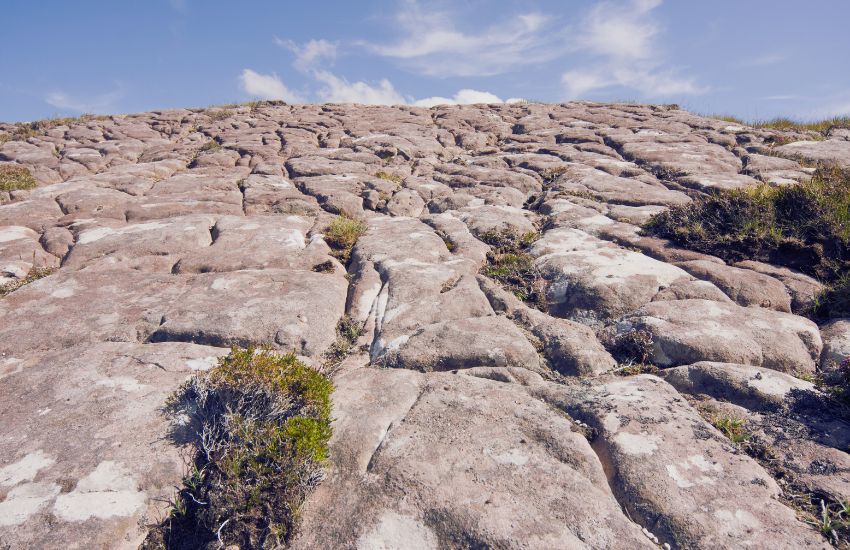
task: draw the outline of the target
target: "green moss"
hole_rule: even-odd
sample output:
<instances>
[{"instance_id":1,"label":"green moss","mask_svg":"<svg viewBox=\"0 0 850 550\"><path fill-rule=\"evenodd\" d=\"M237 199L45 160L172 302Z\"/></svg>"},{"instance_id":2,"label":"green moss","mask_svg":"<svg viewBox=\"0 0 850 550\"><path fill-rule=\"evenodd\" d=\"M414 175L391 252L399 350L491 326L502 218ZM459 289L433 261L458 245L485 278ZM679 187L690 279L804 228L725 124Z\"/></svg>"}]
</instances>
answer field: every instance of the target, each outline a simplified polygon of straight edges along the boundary
<instances>
[{"instance_id":1,"label":"green moss","mask_svg":"<svg viewBox=\"0 0 850 550\"><path fill-rule=\"evenodd\" d=\"M306 366L292 353L280 355L269 348L234 349L210 371L193 376L169 401L166 409L185 430L187 417L194 431L196 453L189 474L185 477L168 518L150 532L142 548L199 548L218 540L244 548L264 548L285 545L295 531L300 505L322 477L322 465L329 457L332 382L318 372Z\"/></svg>"},{"instance_id":2,"label":"green moss","mask_svg":"<svg viewBox=\"0 0 850 550\"><path fill-rule=\"evenodd\" d=\"M0 166L0 191L7 191L32 189L36 187L37 183L28 168L18 165L4 164Z\"/></svg>"},{"instance_id":3,"label":"green moss","mask_svg":"<svg viewBox=\"0 0 850 550\"><path fill-rule=\"evenodd\" d=\"M364 221L348 217L344 215L339 215L326 227L324 234L324 239L331 248L335 257L344 263L347 263L350 257L351 251L359 238L366 230L366 225Z\"/></svg>"}]
</instances>

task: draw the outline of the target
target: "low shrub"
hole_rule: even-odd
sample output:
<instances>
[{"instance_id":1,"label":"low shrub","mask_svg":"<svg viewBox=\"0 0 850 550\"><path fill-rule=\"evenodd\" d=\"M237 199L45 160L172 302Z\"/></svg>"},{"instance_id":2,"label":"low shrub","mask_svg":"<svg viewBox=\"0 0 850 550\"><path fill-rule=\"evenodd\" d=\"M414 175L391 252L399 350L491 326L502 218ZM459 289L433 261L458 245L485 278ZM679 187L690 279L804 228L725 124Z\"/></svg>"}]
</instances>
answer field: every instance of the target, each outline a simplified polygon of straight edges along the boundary
<instances>
[{"instance_id":1,"label":"low shrub","mask_svg":"<svg viewBox=\"0 0 850 550\"><path fill-rule=\"evenodd\" d=\"M324 239L331 248L333 255L343 263L347 263L350 258L351 251L359 238L366 230L366 225L364 221L348 217L344 215L339 215L325 229Z\"/></svg>"},{"instance_id":2,"label":"low shrub","mask_svg":"<svg viewBox=\"0 0 850 550\"><path fill-rule=\"evenodd\" d=\"M176 496L169 517L151 530L142 548L195 549L217 541L222 547L233 545L246 549L275 547L287 544L295 530L299 508L309 493L323 478L322 464L328 459L328 442L331 435L331 381L299 361L294 354L279 355L269 348L234 348L212 370L192 376L169 400L166 410L175 422L175 430L189 433L195 452L191 468Z\"/></svg>"},{"instance_id":3,"label":"low shrub","mask_svg":"<svg viewBox=\"0 0 850 550\"><path fill-rule=\"evenodd\" d=\"M18 165L10 164L2 164L0 167L0 191L4 191L23 190L35 188L38 184L27 167Z\"/></svg>"},{"instance_id":4,"label":"low shrub","mask_svg":"<svg viewBox=\"0 0 850 550\"><path fill-rule=\"evenodd\" d=\"M637 374L654 370L651 364L654 342L653 334L645 329L633 329L604 339L606 346L611 354L620 364L624 365L621 374Z\"/></svg>"},{"instance_id":5,"label":"low shrub","mask_svg":"<svg viewBox=\"0 0 850 550\"><path fill-rule=\"evenodd\" d=\"M774 187L765 184L745 190L725 191L699 198L687 205L675 206L651 218L643 228L649 233L666 238L688 248L718 256L728 261L751 259L789 267L819 279L830 287L810 315L814 317L829 317L847 314L850 290L846 275L850 272L850 173L837 168L820 167L810 181L794 185Z\"/></svg>"}]
</instances>

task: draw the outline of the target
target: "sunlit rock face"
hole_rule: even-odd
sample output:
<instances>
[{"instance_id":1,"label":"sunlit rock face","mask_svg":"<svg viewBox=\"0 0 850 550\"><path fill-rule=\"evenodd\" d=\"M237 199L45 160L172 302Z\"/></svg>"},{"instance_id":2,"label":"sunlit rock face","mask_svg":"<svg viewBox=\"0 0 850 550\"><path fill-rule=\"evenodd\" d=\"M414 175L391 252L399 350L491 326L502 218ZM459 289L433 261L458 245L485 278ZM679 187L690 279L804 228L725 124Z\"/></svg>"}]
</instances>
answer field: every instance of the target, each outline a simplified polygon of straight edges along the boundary
<instances>
[{"instance_id":1,"label":"sunlit rock face","mask_svg":"<svg viewBox=\"0 0 850 550\"><path fill-rule=\"evenodd\" d=\"M150 526L168 516L168 503L186 471L186 433L162 414L169 395L192 373L209 369L233 346L270 345L330 374L335 384L331 456L325 478L300 509L300 526L288 543L297 548L827 548L830 541L805 521L788 494L820 495L830 503L850 497L850 429L806 378L831 373L850 355L850 322L840 319L822 327L797 314L816 298L821 283L782 267L746 260L731 264L640 232L650 216L720 189L746 189L762 182L787 186L810 177L812 160L850 165L850 143L840 131L824 140L779 140L777 130L747 128L660 105L574 103L558 105L528 103L424 108L268 104L93 118L62 122L23 139L0 140L0 164L26 168L40 185L0 196L0 324L0 548L139 548ZM343 255L327 232L338 215L361 221L365 230ZM622 354L624 334L645 336L641 359L658 369L644 374ZM341 321L362 327L358 341L340 357L337 328ZM15 126L0 123L0 135L14 135ZM524 280L509 279L517 265Z\"/></svg>"}]
</instances>

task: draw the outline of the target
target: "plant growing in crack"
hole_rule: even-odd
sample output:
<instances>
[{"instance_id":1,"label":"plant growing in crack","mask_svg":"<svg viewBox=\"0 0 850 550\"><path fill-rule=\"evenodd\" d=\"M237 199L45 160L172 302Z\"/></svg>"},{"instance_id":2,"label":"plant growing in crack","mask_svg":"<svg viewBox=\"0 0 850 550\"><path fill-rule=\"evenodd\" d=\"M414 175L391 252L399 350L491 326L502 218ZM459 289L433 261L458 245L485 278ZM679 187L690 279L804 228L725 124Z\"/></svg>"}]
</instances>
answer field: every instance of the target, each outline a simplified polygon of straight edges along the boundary
<instances>
[{"instance_id":1,"label":"plant growing in crack","mask_svg":"<svg viewBox=\"0 0 850 550\"><path fill-rule=\"evenodd\" d=\"M363 333L363 327L355 320L346 314L341 317L337 325L337 338L326 353L324 365L326 372L332 373L346 357L350 355L355 348L357 341Z\"/></svg>"},{"instance_id":2,"label":"plant growing in crack","mask_svg":"<svg viewBox=\"0 0 850 550\"><path fill-rule=\"evenodd\" d=\"M353 248L359 238L366 230L366 225L364 221L343 215L338 215L325 229L324 238L327 243L332 249L332 255L344 264L348 263Z\"/></svg>"},{"instance_id":3,"label":"plant growing in crack","mask_svg":"<svg viewBox=\"0 0 850 550\"><path fill-rule=\"evenodd\" d=\"M508 229L504 229L500 231L489 231L478 235L479 239L492 247L487 256L488 264L482 268L481 273L495 280L520 299L544 311L547 307L545 295L545 287L543 277L534 262L534 258L526 251L539 237L539 233L531 232L519 234Z\"/></svg>"},{"instance_id":4,"label":"plant growing in crack","mask_svg":"<svg viewBox=\"0 0 850 550\"><path fill-rule=\"evenodd\" d=\"M732 416L724 415L714 416L711 421L712 425L720 431L731 441L735 444L739 445L744 443L752 437L751 433L746 429L744 420Z\"/></svg>"},{"instance_id":5,"label":"plant growing in crack","mask_svg":"<svg viewBox=\"0 0 850 550\"><path fill-rule=\"evenodd\" d=\"M4 297L24 286L37 280L48 276L56 272L56 268L46 267L40 267L32 266L25 277L11 281L7 283L0 285L0 297Z\"/></svg>"}]
</instances>

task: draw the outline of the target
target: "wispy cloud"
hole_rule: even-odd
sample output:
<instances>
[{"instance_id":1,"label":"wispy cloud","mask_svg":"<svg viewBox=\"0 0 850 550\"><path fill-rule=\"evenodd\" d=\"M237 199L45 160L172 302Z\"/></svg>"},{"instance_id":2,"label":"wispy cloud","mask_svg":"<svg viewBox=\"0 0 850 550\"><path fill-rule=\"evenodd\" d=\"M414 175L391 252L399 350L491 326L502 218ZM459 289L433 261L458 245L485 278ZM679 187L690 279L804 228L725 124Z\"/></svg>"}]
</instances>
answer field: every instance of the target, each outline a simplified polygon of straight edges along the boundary
<instances>
[{"instance_id":1,"label":"wispy cloud","mask_svg":"<svg viewBox=\"0 0 850 550\"><path fill-rule=\"evenodd\" d=\"M332 61L337 57L337 44L328 41L323 39L311 40L300 46L292 40L285 40L275 37L275 43L289 50L295 54L294 67L301 71L307 71L316 67L321 61L326 59Z\"/></svg>"},{"instance_id":2,"label":"wispy cloud","mask_svg":"<svg viewBox=\"0 0 850 550\"><path fill-rule=\"evenodd\" d=\"M91 113L93 114L113 112L117 110L117 103L123 95L123 91L119 88L113 91L86 97L78 97L72 96L61 90L55 90L47 94L44 99L46 103L60 110L78 113Z\"/></svg>"},{"instance_id":3,"label":"wispy cloud","mask_svg":"<svg viewBox=\"0 0 850 550\"><path fill-rule=\"evenodd\" d=\"M560 78L568 99L576 99L592 92L613 88L625 88L634 90L647 97L659 97L702 93L707 89L699 85L694 78L680 75L676 70L664 67L662 53L657 43L662 28L653 17L653 10L661 4L661 0L632 0L627 2L602 2L590 10L579 27L583 29L575 41L575 52L590 56L592 62L565 71Z\"/></svg>"},{"instance_id":4,"label":"wispy cloud","mask_svg":"<svg viewBox=\"0 0 850 550\"><path fill-rule=\"evenodd\" d=\"M276 74L262 74L246 68L242 72L239 78L242 90L251 96L269 100L282 100L291 103L299 103L304 101L300 95L289 89L279 78Z\"/></svg>"},{"instance_id":5,"label":"wispy cloud","mask_svg":"<svg viewBox=\"0 0 850 550\"><path fill-rule=\"evenodd\" d=\"M399 60L410 68L423 75L438 77L467 76L490 76L507 72L518 67L542 63L556 58L563 53L565 44L560 39L561 32L553 28L553 18L534 12L513 15L478 32L466 32L458 28L456 22L459 17L455 13L424 8L416 1L410 0L402 3L401 9L393 16L393 26L400 30L401 37L395 42L382 44L365 41L357 42L369 51L378 55Z\"/></svg>"}]
</instances>

